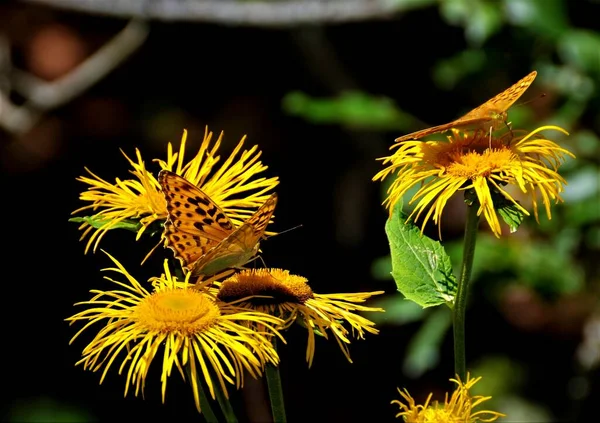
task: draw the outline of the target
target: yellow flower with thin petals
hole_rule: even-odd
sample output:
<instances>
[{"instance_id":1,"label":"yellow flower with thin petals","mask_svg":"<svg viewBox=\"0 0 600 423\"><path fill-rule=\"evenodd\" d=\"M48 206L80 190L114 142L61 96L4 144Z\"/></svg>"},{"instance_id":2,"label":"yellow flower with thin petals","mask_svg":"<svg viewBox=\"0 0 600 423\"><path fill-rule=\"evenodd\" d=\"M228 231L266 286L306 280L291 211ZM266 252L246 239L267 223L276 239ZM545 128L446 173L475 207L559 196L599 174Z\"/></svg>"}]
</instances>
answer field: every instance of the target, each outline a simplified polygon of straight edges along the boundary
<instances>
[{"instance_id":1,"label":"yellow flower with thin petals","mask_svg":"<svg viewBox=\"0 0 600 423\"><path fill-rule=\"evenodd\" d=\"M168 378L175 367L184 379L189 379L197 409L200 411L200 378L204 379L214 400L216 382L227 398L227 384L233 384L238 388L242 386L244 370L255 378L261 375L265 364L278 365L279 358L271 343L271 335L281 336L275 328L284 322L276 317L238 307L234 305L216 302L214 298L196 289L172 276L165 260L163 276L154 279L155 292L149 292L115 259L109 255L117 268L104 269L118 273L126 278L126 283L106 278L118 285L118 289L109 291L91 290L95 296L90 300L78 304L88 308L66 319L72 323L82 321L86 325L72 338L71 343L83 332L98 323L104 323L90 343L83 349L82 358L77 364L93 371L102 370L101 384L114 362L121 356L122 360L118 368L118 374L126 373L125 396L130 386L135 386L135 395L143 391L149 369L153 361L162 361L161 381L163 403L165 399ZM262 332L251 330L249 323L261 324Z\"/></svg>"},{"instance_id":2,"label":"yellow flower with thin petals","mask_svg":"<svg viewBox=\"0 0 600 423\"><path fill-rule=\"evenodd\" d=\"M308 342L306 356L309 368L312 364L315 350L315 329L328 340L328 331L331 331L346 358L351 362L348 347L351 335L362 340L366 332L377 334L378 330L374 328L373 322L353 312L356 311L385 311L380 308L375 308L359 305L372 296L383 294L383 291L364 293L318 294L313 292L304 277L291 274L288 270L276 269L250 269L237 273L227 279L217 288L216 297L222 301L276 316L286 320L279 330L286 329L297 319L308 328ZM344 325L344 321L350 325L351 333Z\"/></svg>"},{"instance_id":3,"label":"yellow flower with thin petals","mask_svg":"<svg viewBox=\"0 0 600 423\"><path fill-rule=\"evenodd\" d=\"M450 380L458 385L449 399L447 393L443 404L437 401L431 402L432 394L430 394L423 405L417 404L405 388L404 392L399 389L398 390L403 400L394 400L390 403L399 405L400 411L395 417L402 417L406 423L461 423L492 422L506 415L492 411L474 411L480 404L492 398L491 397L477 396L471 396L470 390L482 377L471 379L467 373L467 379L466 383L462 383L459 378Z\"/></svg>"},{"instance_id":4,"label":"yellow flower with thin petals","mask_svg":"<svg viewBox=\"0 0 600 423\"><path fill-rule=\"evenodd\" d=\"M538 136L539 131L552 129L568 134L563 129L555 126L543 126L524 136L518 136L510 140L516 130L498 138L490 138L489 134L479 131L465 135L454 129L447 141L408 141L391 146L399 149L390 156L381 159L386 168L376 174L373 180L382 180L395 173L395 178L388 190L388 195L384 203L391 213L395 203L413 187L421 183L420 188L408 204L417 203L410 217L416 214L415 221L425 212L422 222L422 231L430 218L439 226L443 210L449 198L457 191L474 189L479 202L478 216L483 214L494 234L499 238L501 229L492 195L497 193L513 204L525 215L530 214L502 187L507 184L516 186L522 192L530 195L535 217L538 221L538 204L537 195L541 196L547 215L551 218L550 201L562 202L560 195L566 182L556 171L566 156L575 157L572 153L553 142Z\"/></svg>"},{"instance_id":5,"label":"yellow flower with thin petals","mask_svg":"<svg viewBox=\"0 0 600 423\"><path fill-rule=\"evenodd\" d=\"M204 139L197 153L189 162L185 163L184 157L187 135L185 129L178 152L174 152L173 146L169 142L166 161L155 158L160 168L155 172L165 169L176 173L197 186L217 203L235 225L239 225L267 200L270 191L279 183L277 177L265 178L254 177L268 168L259 160L261 153L256 146L242 151L245 140L245 135L230 155L220 166L216 167L221 158L217 155L224 133L220 134L215 143L211 142L213 133L206 130ZM86 254L93 245L94 252L105 233L119 224L130 219L140 220L136 240L142 235L153 222L165 220L167 216L166 202L154 173L147 170L140 151L136 149L136 162L123 153L133 169L131 172L136 179L116 179L114 183L104 180L87 169L91 177L81 176L78 180L88 185L88 189L80 194L80 200L91 203L76 210L72 214L91 211L94 215L95 224L86 221L81 224L79 229L84 231L80 240L84 239L91 233L85 249Z\"/></svg>"}]
</instances>

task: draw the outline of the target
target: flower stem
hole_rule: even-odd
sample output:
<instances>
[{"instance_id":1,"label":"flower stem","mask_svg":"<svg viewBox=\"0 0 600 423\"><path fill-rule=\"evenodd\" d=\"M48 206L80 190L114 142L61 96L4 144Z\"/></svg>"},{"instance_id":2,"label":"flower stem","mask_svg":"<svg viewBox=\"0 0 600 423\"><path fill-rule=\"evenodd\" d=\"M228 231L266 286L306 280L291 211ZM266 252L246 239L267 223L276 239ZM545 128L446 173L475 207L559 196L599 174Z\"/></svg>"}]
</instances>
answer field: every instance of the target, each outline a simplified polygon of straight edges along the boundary
<instances>
[{"instance_id":1,"label":"flower stem","mask_svg":"<svg viewBox=\"0 0 600 423\"><path fill-rule=\"evenodd\" d=\"M201 411L202 409L202 415L207 423L218 423L218 420L211 407L207 397L202 383L198 383L198 389ZM189 376L189 371L188 374Z\"/></svg>"},{"instance_id":2,"label":"flower stem","mask_svg":"<svg viewBox=\"0 0 600 423\"><path fill-rule=\"evenodd\" d=\"M465 230L463 253L463 259L453 311L454 356L455 372L462 381L466 380L465 328L465 319L467 299L469 290L468 287L471 273L475 250L477 230L479 222L479 217L477 213L479 205L475 200L468 208Z\"/></svg>"},{"instance_id":3,"label":"flower stem","mask_svg":"<svg viewBox=\"0 0 600 423\"><path fill-rule=\"evenodd\" d=\"M265 372L266 376L274 423L284 423L287 421L286 416L279 368L271 364L267 364ZM277 350L277 340L273 338L273 345L275 350Z\"/></svg>"},{"instance_id":4,"label":"flower stem","mask_svg":"<svg viewBox=\"0 0 600 423\"><path fill-rule=\"evenodd\" d=\"M230 402L228 398L224 394L222 388L217 384L215 384L215 394L220 407L223 414L227 423L238 423L237 417L236 417Z\"/></svg>"},{"instance_id":5,"label":"flower stem","mask_svg":"<svg viewBox=\"0 0 600 423\"><path fill-rule=\"evenodd\" d=\"M204 418L207 423L218 423L218 420L211 407L202 380L198 380L197 386L200 404L201 414ZM192 372L189 363L185 367L186 375L187 373L188 380L192 381Z\"/></svg>"}]
</instances>

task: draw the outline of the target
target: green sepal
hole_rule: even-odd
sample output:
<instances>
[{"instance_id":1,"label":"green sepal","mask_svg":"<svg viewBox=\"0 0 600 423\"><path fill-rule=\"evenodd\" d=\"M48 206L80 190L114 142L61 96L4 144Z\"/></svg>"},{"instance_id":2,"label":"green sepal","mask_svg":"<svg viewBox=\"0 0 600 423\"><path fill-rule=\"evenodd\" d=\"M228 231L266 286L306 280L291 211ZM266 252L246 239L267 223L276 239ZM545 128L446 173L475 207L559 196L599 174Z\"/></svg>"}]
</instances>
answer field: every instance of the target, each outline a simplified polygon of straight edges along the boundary
<instances>
[{"instance_id":1,"label":"green sepal","mask_svg":"<svg viewBox=\"0 0 600 423\"><path fill-rule=\"evenodd\" d=\"M316 335L322 337L326 337L326 335L325 335L315 327L310 327L308 326L303 318L300 317L295 319L295 323L308 330L312 330Z\"/></svg>"},{"instance_id":2,"label":"green sepal","mask_svg":"<svg viewBox=\"0 0 600 423\"><path fill-rule=\"evenodd\" d=\"M497 195L496 197L493 197L495 208L502 219L509 227L511 233L515 233L523 221L526 215L516 204L501 195Z\"/></svg>"},{"instance_id":3,"label":"green sepal","mask_svg":"<svg viewBox=\"0 0 600 423\"><path fill-rule=\"evenodd\" d=\"M502 219L509 227L511 233L515 233L523 221L526 215L518 205L508 199L494 187L491 187L491 195L494 208L498 213ZM478 199L474 189L465 190L465 203L470 206L478 203Z\"/></svg>"},{"instance_id":4,"label":"green sepal","mask_svg":"<svg viewBox=\"0 0 600 423\"><path fill-rule=\"evenodd\" d=\"M457 287L456 279L452 272L451 262L442 245L421 233L420 229L411 222L407 222L407 216L402 210L402 204L400 200L395 206L392 214L386 223L385 228L390 246L392 262L392 276L398 289L406 298L415 302L424 308L444 304L452 307L455 298Z\"/></svg>"},{"instance_id":5,"label":"green sepal","mask_svg":"<svg viewBox=\"0 0 600 423\"><path fill-rule=\"evenodd\" d=\"M136 233L143 227L139 219L125 219L117 223L112 225L108 228L104 227L112 222L110 219L106 219L96 216L85 216L83 217L74 217L69 219L68 222L81 223L86 223L94 228L111 230L116 229L124 229ZM159 233L162 233L164 225L163 221L157 221L149 225L145 232L151 236L154 236Z\"/></svg>"},{"instance_id":6,"label":"green sepal","mask_svg":"<svg viewBox=\"0 0 600 423\"><path fill-rule=\"evenodd\" d=\"M100 217L96 216L85 216L83 217L74 217L69 219L69 222L80 223L86 223L94 228L101 229L112 222L110 219L104 219ZM133 232L137 232L142 226L139 220L131 219L125 219L113 225L109 229L124 229L129 230Z\"/></svg>"}]
</instances>

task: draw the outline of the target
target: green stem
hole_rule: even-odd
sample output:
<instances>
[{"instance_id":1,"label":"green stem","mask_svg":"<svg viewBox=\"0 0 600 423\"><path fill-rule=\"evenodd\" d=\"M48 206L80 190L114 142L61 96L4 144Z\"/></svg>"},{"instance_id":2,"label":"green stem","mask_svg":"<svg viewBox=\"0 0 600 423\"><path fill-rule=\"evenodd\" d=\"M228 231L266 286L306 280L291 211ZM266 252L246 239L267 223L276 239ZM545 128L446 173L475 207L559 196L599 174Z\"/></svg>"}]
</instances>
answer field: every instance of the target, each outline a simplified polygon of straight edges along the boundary
<instances>
[{"instance_id":1,"label":"green stem","mask_svg":"<svg viewBox=\"0 0 600 423\"><path fill-rule=\"evenodd\" d=\"M286 416L279 367L274 366L271 364L267 364L265 370L269 394L274 423L284 423L287 421ZM274 337L273 344L276 351L277 349L277 341Z\"/></svg>"},{"instance_id":2,"label":"green stem","mask_svg":"<svg viewBox=\"0 0 600 423\"><path fill-rule=\"evenodd\" d=\"M220 385L215 384L215 393L223 414L227 423L238 423L237 417L236 417L230 402L228 398L224 394L223 390L222 390Z\"/></svg>"},{"instance_id":3,"label":"green stem","mask_svg":"<svg viewBox=\"0 0 600 423\"><path fill-rule=\"evenodd\" d=\"M469 290L468 288L474 256L476 241L477 230L479 222L479 217L477 214L479 204L475 200L468 208L464 239L463 258L455 302L453 310L454 355L455 369L456 375L464 382L466 378L465 330L465 319L467 299Z\"/></svg>"},{"instance_id":4,"label":"green stem","mask_svg":"<svg viewBox=\"0 0 600 423\"><path fill-rule=\"evenodd\" d=\"M207 423L218 423L218 420L211 407L207 396L204 389L204 384L202 380L198 380L197 387L198 385L198 390L201 412L201 414L204 418ZM191 370L189 364L185 366L186 373L190 382L192 379L192 375Z\"/></svg>"},{"instance_id":5,"label":"green stem","mask_svg":"<svg viewBox=\"0 0 600 423\"><path fill-rule=\"evenodd\" d=\"M218 423L218 420L211 407L208 398L205 393L203 383L198 382L198 386L200 405L202 411L202 415L203 415L207 423Z\"/></svg>"}]
</instances>

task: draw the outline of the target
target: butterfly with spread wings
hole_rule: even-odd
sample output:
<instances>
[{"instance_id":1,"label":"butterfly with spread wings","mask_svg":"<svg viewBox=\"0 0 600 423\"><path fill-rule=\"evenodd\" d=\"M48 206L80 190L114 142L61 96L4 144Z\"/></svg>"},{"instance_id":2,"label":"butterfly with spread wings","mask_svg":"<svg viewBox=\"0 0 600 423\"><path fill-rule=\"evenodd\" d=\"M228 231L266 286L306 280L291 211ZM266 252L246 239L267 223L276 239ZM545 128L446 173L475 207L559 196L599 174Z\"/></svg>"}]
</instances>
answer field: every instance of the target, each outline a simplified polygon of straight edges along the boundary
<instances>
[{"instance_id":1,"label":"butterfly with spread wings","mask_svg":"<svg viewBox=\"0 0 600 423\"><path fill-rule=\"evenodd\" d=\"M167 202L168 217L165 223L164 237L167 241L166 246L172 250L183 266L194 277L202 275L210 276L230 268L240 268L253 258L259 252L259 243L273 214L277 201L277 196L274 192L259 209L239 227L235 228L232 222L214 201L197 187L173 172L161 170L158 179Z\"/></svg>"},{"instance_id":2,"label":"butterfly with spread wings","mask_svg":"<svg viewBox=\"0 0 600 423\"><path fill-rule=\"evenodd\" d=\"M445 132L453 128L466 129L482 129L486 131L499 129L501 126L506 124L507 116L507 110L517 101L533 82L538 72L533 71L507 89L461 117L449 123L432 127L402 136L395 139L396 143L408 140L417 140L428 135Z\"/></svg>"}]
</instances>

